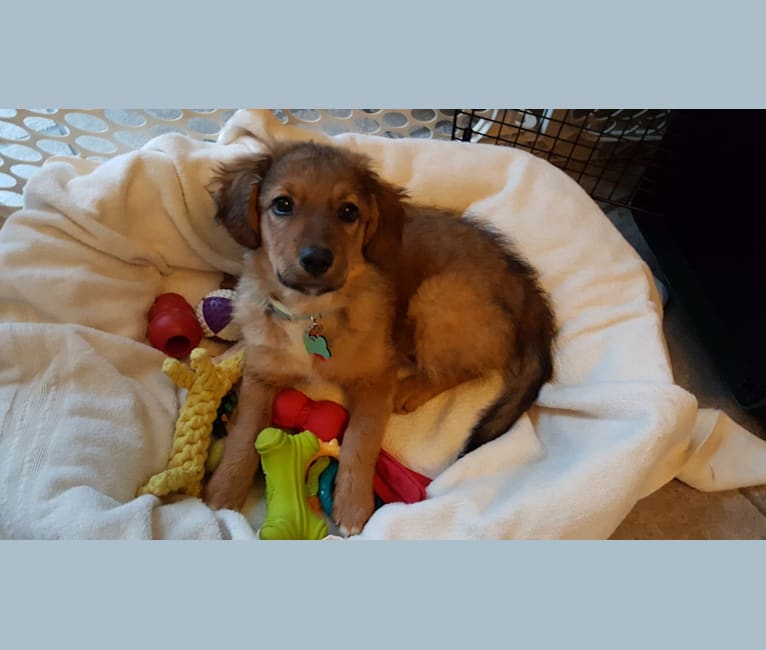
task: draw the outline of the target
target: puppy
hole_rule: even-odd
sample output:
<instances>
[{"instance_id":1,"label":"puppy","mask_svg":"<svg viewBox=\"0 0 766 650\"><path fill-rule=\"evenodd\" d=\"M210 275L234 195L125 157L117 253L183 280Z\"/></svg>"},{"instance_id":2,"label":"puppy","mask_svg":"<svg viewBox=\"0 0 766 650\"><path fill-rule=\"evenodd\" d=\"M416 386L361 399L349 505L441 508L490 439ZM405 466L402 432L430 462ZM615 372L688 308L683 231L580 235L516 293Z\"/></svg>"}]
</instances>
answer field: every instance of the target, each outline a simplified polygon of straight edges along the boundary
<instances>
[{"instance_id":1,"label":"puppy","mask_svg":"<svg viewBox=\"0 0 766 650\"><path fill-rule=\"evenodd\" d=\"M279 143L270 153L247 157L220 170L217 220L247 249L235 310L247 352L236 421L229 432L222 460L205 488L204 497L211 507L241 508L258 465L253 439L270 421L271 403L280 389L317 377L340 386L346 394L351 418L343 440L335 488L333 518L345 534L359 533L374 509L373 475L386 424L392 412L409 413L438 394L461 383L498 370L505 379L502 394L481 416L469 435L464 454L506 432L535 399L552 372L553 313L531 266L494 232L459 215L412 204L401 189L379 178L365 156L332 146L309 143ZM410 372L399 382L397 372L404 364Z\"/></svg>"}]
</instances>

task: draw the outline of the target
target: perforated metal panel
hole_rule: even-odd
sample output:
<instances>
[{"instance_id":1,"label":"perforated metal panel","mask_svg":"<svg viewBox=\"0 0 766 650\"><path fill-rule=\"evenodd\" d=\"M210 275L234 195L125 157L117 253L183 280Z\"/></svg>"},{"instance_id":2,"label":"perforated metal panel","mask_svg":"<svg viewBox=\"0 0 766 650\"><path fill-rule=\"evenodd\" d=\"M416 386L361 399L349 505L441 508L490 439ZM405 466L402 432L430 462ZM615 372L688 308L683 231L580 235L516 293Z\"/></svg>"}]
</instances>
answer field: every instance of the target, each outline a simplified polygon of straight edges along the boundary
<instances>
[{"instance_id":1,"label":"perforated metal panel","mask_svg":"<svg viewBox=\"0 0 766 650\"><path fill-rule=\"evenodd\" d=\"M22 205L22 190L26 181L48 157L55 155L76 156L99 161L139 148L154 137L172 132L185 134L202 140L215 141L223 125L235 113L233 109L0 109L0 220ZM451 139L454 110L447 109L278 109L273 112L282 122L322 131L329 135L351 132L395 138L405 137ZM492 117L498 111L482 110L474 113L471 140L479 140L490 125L484 117Z\"/></svg>"}]
</instances>

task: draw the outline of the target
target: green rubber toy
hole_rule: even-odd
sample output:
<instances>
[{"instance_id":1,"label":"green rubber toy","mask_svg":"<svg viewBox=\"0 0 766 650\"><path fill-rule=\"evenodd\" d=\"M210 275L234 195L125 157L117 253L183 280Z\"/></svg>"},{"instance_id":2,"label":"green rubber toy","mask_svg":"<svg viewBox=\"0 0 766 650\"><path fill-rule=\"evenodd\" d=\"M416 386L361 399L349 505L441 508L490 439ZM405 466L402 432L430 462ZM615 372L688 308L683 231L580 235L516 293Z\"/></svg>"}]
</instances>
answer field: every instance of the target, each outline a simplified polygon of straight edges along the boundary
<instances>
[{"instance_id":1,"label":"green rubber toy","mask_svg":"<svg viewBox=\"0 0 766 650\"><path fill-rule=\"evenodd\" d=\"M324 519L311 510L307 500L309 495L305 475L306 465L319 450L320 446L317 437L308 430L292 436L282 429L270 427L262 430L256 439L255 447L261 458L261 463L266 479L266 515L260 530L260 538L264 540L319 540L327 535L328 528Z\"/></svg>"}]
</instances>

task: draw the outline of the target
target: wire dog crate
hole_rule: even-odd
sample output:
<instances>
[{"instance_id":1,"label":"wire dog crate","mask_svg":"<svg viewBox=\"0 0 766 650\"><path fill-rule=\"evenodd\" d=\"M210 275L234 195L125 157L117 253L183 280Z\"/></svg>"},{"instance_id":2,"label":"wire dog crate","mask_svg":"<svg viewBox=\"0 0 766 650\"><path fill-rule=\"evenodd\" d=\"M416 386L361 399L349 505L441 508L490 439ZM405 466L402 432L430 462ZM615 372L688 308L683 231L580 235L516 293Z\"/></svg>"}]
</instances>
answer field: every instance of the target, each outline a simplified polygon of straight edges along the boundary
<instances>
[{"instance_id":1,"label":"wire dog crate","mask_svg":"<svg viewBox=\"0 0 766 650\"><path fill-rule=\"evenodd\" d=\"M394 138L410 137L484 142L518 147L544 157L567 172L602 205L628 205L637 180L650 160L665 131L669 110L617 110L495 109L379 109L275 109L274 113L281 121L332 135L351 132ZM0 221L21 206L23 185L49 156L75 156L100 161L137 149L154 137L167 133L180 133L203 140L214 141L234 111L227 109L0 109Z\"/></svg>"},{"instance_id":2,"label":"wire dog crate","mask_svg":"<svg viewBox=\"0 0 766 650\"><path fill-rule=\"evenodd\" d=\"M624 109L617 110L595 109L574 110L556 109L502 109L492 112L463 109L456 111L453 118L452 139L475 142L477 127L482 131L482 141L524 149L549 161L567 173L576 181L604 208L611 206L632 207L631 198L644 171L651 162L666 131L670 110Z\"/></svg>"}]
</instances>

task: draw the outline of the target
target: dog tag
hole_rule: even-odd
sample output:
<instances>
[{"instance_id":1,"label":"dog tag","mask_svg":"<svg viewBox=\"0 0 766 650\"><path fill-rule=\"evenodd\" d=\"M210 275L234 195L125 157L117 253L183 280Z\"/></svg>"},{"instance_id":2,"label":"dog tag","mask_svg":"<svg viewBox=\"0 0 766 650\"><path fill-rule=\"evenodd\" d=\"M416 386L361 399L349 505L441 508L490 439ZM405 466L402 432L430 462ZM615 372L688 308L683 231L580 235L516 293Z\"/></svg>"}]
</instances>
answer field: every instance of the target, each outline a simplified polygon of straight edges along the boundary
<instances>
[{"instance_id":1,"label":"dog tag","mask_svg":"<svg viewBox=\"0 0 766 650\"><path fill-rule=\"evenodd\" d=\"M309 329L304 333L303 338L304 345L308 353L319 357L327 361L331 356L331 352L326 338L321 335L321 327L314 317L312 317Z\"/></svg>"}]
</instances>

